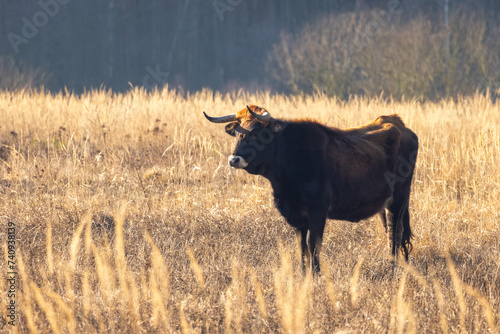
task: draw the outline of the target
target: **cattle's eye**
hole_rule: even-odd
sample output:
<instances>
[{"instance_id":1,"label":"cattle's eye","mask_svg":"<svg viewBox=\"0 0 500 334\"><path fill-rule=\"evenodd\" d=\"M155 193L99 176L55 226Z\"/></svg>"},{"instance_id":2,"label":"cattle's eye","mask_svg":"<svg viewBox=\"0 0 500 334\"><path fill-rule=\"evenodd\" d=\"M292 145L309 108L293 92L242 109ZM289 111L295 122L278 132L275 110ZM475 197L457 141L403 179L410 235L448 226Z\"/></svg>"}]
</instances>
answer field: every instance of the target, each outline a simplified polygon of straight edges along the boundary
<instances>
[{"instance_id":1,"label":"cattle's eye","mask_svg":"<svg viewBox=\"0 0 500 334\"><path fill-rule=\"evenodd\" d=\"M226 133L230 134L232 136L236 136L236 129L239 125L239 123L237 122L233 122L228 124L225 126Z\"/></svg>"}]
</instances>

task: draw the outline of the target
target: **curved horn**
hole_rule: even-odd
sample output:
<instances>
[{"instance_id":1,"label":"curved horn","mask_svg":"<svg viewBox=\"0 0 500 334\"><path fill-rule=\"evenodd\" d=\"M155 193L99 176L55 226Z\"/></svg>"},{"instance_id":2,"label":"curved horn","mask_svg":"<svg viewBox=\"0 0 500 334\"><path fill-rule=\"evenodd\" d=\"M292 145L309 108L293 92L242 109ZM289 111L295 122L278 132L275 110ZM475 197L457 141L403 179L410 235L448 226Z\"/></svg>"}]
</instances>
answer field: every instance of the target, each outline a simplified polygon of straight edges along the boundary
<instances>
[{"instance_id":1,"label":"curved horn","mask_svg":"<svg viewBox=\"0 0 500 334\"><path fill-rule=\"evenodd\" d=\"M269 113L269 112L266 111L265 113L261 115L253 112L249 107L247 104L247 108L251 115L257 119L258 120L264 123L268 123L270 121L271 117Z\"/></svg>"},{"instance_id":2,"label":"curved horn","mask_svg":"<svg viewBox=\"0 0 500 334\"><path fill-rule=\"evenodd\" d=\"M203 111L204 116L211 122L216 123L225 123L229 122L236 121L236 114L231 114L223 116L217 117L213 117L209 116Z\"/></svg>"}]
</instances>

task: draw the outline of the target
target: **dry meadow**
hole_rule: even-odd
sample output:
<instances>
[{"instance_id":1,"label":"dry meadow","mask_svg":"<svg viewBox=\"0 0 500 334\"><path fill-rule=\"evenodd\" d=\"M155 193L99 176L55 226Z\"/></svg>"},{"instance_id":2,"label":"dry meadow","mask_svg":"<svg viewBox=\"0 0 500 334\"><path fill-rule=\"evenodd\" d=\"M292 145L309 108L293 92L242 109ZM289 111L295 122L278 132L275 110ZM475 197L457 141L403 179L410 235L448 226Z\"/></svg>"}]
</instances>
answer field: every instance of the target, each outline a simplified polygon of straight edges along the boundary
<instances>
[{"instance_id":1,"label":"dry meadow","mask_svg":"<svg viewBox=\"0 0 500 334\"><path fill-rule=\"evenodd\" d=\"M353 98L347 102L320 96L301 97L241 92L227 95L206 91L186 95L167 89L148 93L138 88L122 95L97 90L80 95L18 92L0 92L0 270L2 278L7 277L9 259L14 261L17 274L15 284L16 326L7 325L8 282L0 279L0 332L42 333L350 333L500 333L500 103L480 95L441 102L391 101L375 98ZM223 125L208 123L201 111L215 116L240 110L250 103L266 107L275 118L311 117L340 128L362 125L383 114L397 113L420 138L420 147L410 204L411 222L415 236L409 264L395 262L390 256L387 236L378 217L357 223L328 220L321 256L322 275L302 275L294 233L274 207L269 181L228 167L227 160L235 141L224 133ZM8 222L15 223L15 256L8 259Z\"/></svg>"}]
</instances>

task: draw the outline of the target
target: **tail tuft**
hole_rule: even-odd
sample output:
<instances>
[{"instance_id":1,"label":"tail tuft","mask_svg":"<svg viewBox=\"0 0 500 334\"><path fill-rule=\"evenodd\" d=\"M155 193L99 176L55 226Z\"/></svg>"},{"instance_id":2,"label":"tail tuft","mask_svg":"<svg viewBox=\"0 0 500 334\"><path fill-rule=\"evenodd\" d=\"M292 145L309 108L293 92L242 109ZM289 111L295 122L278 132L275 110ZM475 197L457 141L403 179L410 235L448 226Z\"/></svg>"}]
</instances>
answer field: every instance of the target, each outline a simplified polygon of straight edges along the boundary
<instances>
[{"instance_id":1,"label":"tail tuft","mask_svg":"<svg viewBox=\"0 0 500 334\"><path fill-rule=\"evenodd\" d=\"M408 261L408 257L411 252L412 252L413 246L411 242L411 238L413 238L413 234L410 225L409 217L409 213L407 209L406 211L403 218L403 232L401 246L401 251L404 255L407 262Z\"/></svg>"}]
</instances>

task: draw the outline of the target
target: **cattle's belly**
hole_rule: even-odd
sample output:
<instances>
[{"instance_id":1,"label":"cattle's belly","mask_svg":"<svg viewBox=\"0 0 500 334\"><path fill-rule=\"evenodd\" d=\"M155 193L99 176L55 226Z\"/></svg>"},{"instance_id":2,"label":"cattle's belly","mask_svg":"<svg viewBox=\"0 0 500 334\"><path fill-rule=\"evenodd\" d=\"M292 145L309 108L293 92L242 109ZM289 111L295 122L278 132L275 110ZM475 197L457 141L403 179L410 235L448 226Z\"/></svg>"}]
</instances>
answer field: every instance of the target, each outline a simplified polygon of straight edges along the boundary
<instances>
[{"instance_id":1,"label":"cattle's belly","mask_svg":"<svg viewBox=\"0 0 500 334\"><path fill-rule=\"evenodd\" d=\"M384 208L387 201L390 197L383 197L376 200L372 201L368 203L360 203L356 206L351 207L347 208L348 207L331 206L328 214L328 218L333 219L340 220L344 220L354 222L358 222L363 219L369 218L379 212Z\"/></svg>"}]
</instances>

